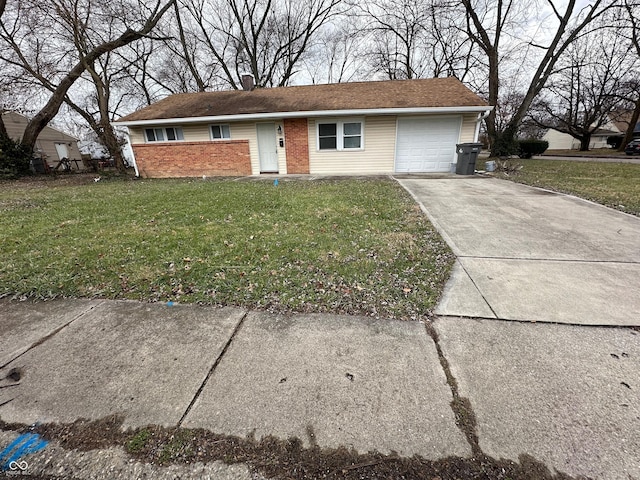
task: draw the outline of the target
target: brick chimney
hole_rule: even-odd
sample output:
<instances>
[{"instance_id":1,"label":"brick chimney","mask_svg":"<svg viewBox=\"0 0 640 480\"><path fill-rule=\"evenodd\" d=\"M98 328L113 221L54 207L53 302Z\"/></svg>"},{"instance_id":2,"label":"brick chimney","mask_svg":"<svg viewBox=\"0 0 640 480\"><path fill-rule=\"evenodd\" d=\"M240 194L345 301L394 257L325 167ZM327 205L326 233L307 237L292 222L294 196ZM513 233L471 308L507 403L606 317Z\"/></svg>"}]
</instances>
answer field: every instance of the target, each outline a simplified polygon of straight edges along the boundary
<instances>
[{"instance_id":1,"label":"brick chimney","mask_svg":"<svg viewBox=\"0 0 640 480\"><path fill-rule=\"evenodd\" d=\"M244 74L241 76L242 86L244 91L251 91L253 90L255 86L254 79L253 75L249 74Z\"/></svg>"}]
</instances>

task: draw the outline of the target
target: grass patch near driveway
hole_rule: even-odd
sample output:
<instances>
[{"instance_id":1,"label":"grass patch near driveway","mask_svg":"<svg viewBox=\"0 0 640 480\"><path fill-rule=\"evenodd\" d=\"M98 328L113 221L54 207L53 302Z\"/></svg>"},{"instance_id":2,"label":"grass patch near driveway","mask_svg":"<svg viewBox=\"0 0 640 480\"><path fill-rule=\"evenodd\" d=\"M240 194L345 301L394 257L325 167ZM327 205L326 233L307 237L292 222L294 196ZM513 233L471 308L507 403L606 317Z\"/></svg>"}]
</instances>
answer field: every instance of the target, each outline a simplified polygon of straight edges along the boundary
<instances>
[{"instance_id":1,"label":"grass patch near driveway","mask_svg":"<svg viewBox=\"0 0 640 480\"><path fill-rule=\"evenodd\" d=\"M404 319L423 316L435 306L455 258L409 195L394 181L387 179L341 179L316 181L280 181L278 187L267 181L197 180L104 181L87 185L51 187L50 182L43 186L26 188L19 183L5 183L0 194L0 295L37 298L72 297L122 298L153 301L233 305L279 311L352 313Z\"/></svg>"},{"instance_id":2,"label":"grass patch near driveway","mask_svg":"<svg viewBox=\"0 0 640 480\"><path fill-rule=\"evenodd\" d=\"M640 215L640 164L586 162L530 159L526 160L512 159L523 166L517 174L499 177L530 185L570 194L596 202L635 215Z\"/></svg>"}]
</instances>

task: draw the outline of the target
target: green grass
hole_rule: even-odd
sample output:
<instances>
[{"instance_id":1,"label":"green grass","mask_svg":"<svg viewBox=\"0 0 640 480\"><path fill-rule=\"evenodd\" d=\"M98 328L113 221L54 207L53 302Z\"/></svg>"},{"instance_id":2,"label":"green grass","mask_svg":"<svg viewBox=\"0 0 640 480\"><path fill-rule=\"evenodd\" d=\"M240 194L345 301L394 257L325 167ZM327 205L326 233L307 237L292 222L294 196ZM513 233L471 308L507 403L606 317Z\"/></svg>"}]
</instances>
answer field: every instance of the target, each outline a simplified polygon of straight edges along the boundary
<instances>
[{"instance_id":1,"label":"green grass","mask_svg":"<svg viewBox=\"0 0 640 480\"><path fill-rule=\"evenodd\" d=\"M607 163L548 160L525 160L513 159L524 166L517 174L505 177L517 182L578 196L635 215L640 215L640 164Z\"/></svg>"},{"instance_id":2,"label":"green grass","mask_svg":"<svg viewBox=\"0 0 640 480\"><path fill-rule=\"evenodd\" d=\"M147 442L152 436L152 432L146 429L142 429L136 433L133 437L129 439L124 448L130 453L139 453L143 451L146 446Z\"/></svg>"},{"instance_id":3,"label":"green grass","mask_svg":"<svg viewBox=\"0 0 640 480\"><path fill-rule=\"evenodd\" d=\"M106 181L76 186L53 186L51 181L37 187L28 187L19 182L4 184L0 194L0 294L37 298L74 297L122 298L152 301L233 305L277 311L354 313L395 318L421 317L435 306L454 257L409 196L395 181L381 179L353 180L281 181L278 187L267 181L183 180Z\"/></svg>"},{"instance_id":4,"label":"green grass","mask_svg":"<svg viewBox=\"0 0 640 480\"><path fill-rule=\"evenodd\" d=\"M186 429L178 429L170 437L168 442L164 444L161 451L158 456L159 463L164 464L171 462L179 461L182 458L188 458L193 456L192 445L194 441L194 433Z\"/></svg>"}]
</instances>

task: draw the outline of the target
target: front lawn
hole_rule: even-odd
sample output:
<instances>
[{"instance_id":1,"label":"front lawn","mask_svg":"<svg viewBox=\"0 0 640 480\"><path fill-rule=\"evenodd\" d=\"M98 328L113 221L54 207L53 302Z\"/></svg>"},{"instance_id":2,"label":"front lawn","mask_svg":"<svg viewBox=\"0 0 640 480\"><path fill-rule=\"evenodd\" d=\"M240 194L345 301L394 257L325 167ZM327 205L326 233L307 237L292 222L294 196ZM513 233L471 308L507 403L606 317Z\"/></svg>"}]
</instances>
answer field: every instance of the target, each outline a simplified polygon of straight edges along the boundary
<instances>
[{"instance_id":1,"label":"front lawn","mask_svg":"<svg viewBox=\"0 0 640 480\"><path fill-rule=\"evenodd\" d=\"M51 298L59 296L113 298L232 305L280 311L353 313L404 319L426 315L438 299L454 258L451 252L409 196L396 182L386 179L313 180L281 181L278 186L266 181L200 180L111 180L83 185L57 185L55 181L27 188L20 182L4 183L0 192L0 296Z\"/></svg>"},{"instance_id":2,"label":"front lawn","mask_svg":"<svg viewBox=\"0 0 640 480\"><path fill-rule=\"evenodd\" d=\"M578 196L635 215L640 215L640 164L586 162L551 160L527 160L513 159L512 162L522 164L522 168L518 173L506 176L498 174L501 178L507 178L517 182Z\"/></svg>"}]
</instances>

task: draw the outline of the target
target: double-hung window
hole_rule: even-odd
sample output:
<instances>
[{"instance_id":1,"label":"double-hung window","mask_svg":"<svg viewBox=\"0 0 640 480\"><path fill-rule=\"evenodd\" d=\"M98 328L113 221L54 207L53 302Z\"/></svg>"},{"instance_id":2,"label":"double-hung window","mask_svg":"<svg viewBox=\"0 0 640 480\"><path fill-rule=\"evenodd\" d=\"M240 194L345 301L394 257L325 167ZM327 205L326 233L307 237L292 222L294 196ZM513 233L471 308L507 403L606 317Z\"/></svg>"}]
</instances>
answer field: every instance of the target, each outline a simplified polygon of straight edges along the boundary
<instances>
[{"instance_id":1,"label":"double-hung window","mask_svg":"<svg viewBox=\"0 0 640 480\"><path fill-rule=\"evenodd\" d=\"M226 124L218 124L216 125L211 125L210 129L211 133L211 137L213 140L222 139L231 139L230 130L230 126Z\"/></svg>"},{"instance_id":2,"label":"double-hung window","mask_svg":"<svg viewBox=\"0 0 640 480\"><path fill-rule=\"evenodd\" d=\"M362 122L346 122L342 124L343 138L343 149L358 149L362 148Z\"/></svg>"},{"instance_id":3,"label":"double-hung window","mask_svg":"<svg viewBox=\"0 0 640 480\"><path fill-rule=\"evenodd\" d=\"M163 128L149 128L145 129L145 137L147 142L162 142L167 141L171 142L184 140L183 132L181 127L165 127Z\"/></svg>"},{"instance_id":4,"label":"double-hung window","mask_svg":"<svg viewBox=\"0 0 640 480\"><path fill-rule=\"evenodd\" d=\"M337 123L318 123L318 150L333 150L337 149L337 142L338 138L337 131Z\"/></svg>"},{"instance_id":5,"label":"double-hung window","mask_svg":"<svg viewBox=\"0 0 640 480\"><path fill-rule=\"evenodd\" d=\"M317 120L317 146L318 150L354 150L363 148L363 121L356 119L348 119L343 120Z\"/></svg>"}]
</instances>

